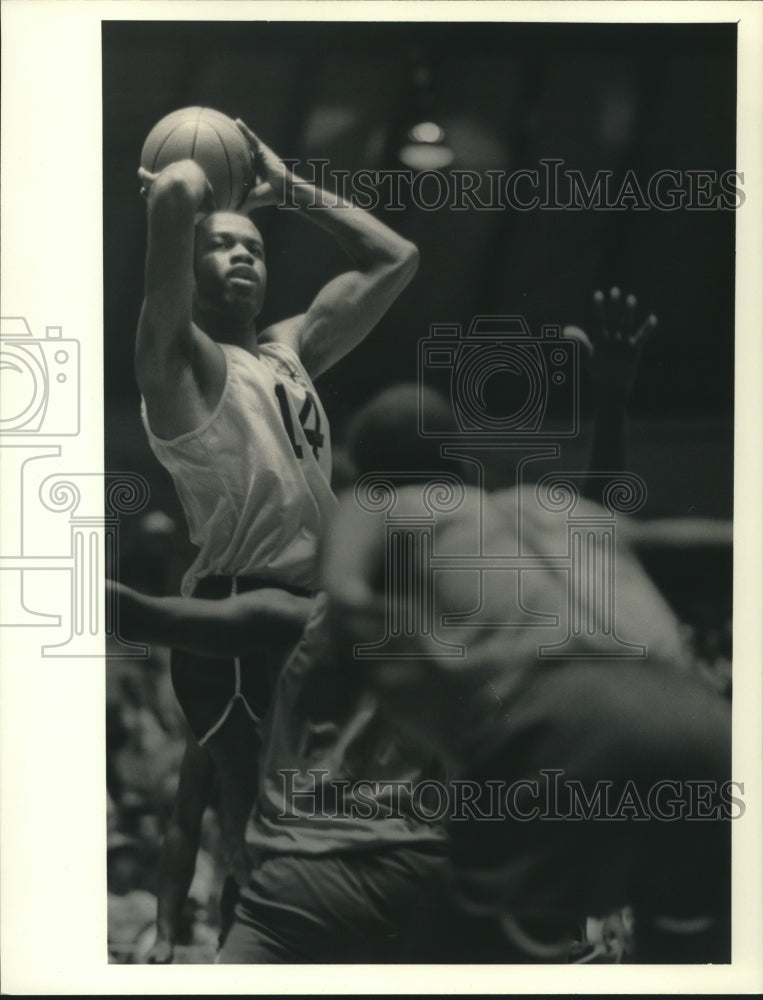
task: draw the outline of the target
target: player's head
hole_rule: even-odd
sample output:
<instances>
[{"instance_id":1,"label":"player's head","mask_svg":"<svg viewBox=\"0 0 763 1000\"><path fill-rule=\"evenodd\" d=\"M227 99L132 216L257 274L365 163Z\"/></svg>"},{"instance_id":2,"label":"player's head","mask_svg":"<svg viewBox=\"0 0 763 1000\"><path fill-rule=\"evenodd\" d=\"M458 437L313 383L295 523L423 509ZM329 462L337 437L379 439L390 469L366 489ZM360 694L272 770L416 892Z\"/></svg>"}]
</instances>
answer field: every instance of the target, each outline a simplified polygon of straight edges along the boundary
<instances>
[{"instance_id":1,"label":"player's head","mask_svg":"<svg viewBox=\"0 0 763 1000\"><path fill-rule=\"evenodd\" d=\"M430 388L411 383L402 383L379 392L355 414L347 427L347 451L358 474L377 472L411 472L422 473L442 471L464 472L453 459L444 458L441 454L442 437L458 435L458 427L451 407L445 397ZM433 436L422 436L419 430L419 416L422 406L426 410L429 429L437 433Z\"/></svg>"},{"instance_id":2,"label":"player's head","mask_svg":"<svg viewBox=\"0 0 763 1000\"><path fill-rule=\"evenodd\" d=\"M216 321L213 326L217 327L220 320L228 319L234 324L251 323L258 315L263 305L267 278L263 241L260 232L247 216L233 212L214 212L201 219L196 226L194 247L195 305L203 324L204 316L213 316Z\"/></svg>"}]
</instances>

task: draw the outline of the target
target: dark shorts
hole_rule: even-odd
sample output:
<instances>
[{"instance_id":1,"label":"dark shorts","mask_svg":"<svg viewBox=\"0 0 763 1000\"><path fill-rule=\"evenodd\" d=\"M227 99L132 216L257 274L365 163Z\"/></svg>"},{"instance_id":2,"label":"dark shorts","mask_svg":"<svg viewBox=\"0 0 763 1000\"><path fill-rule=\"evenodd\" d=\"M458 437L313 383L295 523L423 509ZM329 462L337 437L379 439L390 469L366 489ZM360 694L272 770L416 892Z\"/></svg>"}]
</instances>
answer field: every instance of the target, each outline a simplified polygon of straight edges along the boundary
<instances>
[{"instance_id":1,"label":"dark shorts","mask_svg":"<svg viewBox=\"0 0 763 1000\"><path fill-rule=\"evenodd\" d=\"M223 724L236 702L240 703L255 724L260 722L268 708L280 663L275 663L273 657L266 654L232 658L214 658L198 655L182 650L172 649L171 654L171 679L177 699L194 736L201 745L205 744ZM200 579L193 593L194 598L223 599L235 593L243 593L276 585L272 582L249 577L212 576ZM281 587L300 596L310 596L307 592L297 588Z\"/></svg>"},{"instance_id":2,"label":"dark shorts","mask_svg":"<svg viewBox=\"0 0 763 1000\"><path fill-rule=\"evenodd\" d=\"M265 859L252 874L248 887L240 891L234 922L217 960L224 964L331 963L376 963L409 961L415 915L423 897L441 884L447 862L442 849L393 847L384 850L348 852L341 855L311 856L284 855Z\"/></svg>"},{"instance_id":3,"label":"dark shorts","mask_svg":"<svg viewBox=\"0 0 763 1000\"><path fill-rule=\"evenodd\" d=\"M641 913L682 915L727 915L730 907L730 818L719 789L730 779L731 719L728 701L698 681L661 664L618 662L559 663L538 669L511 706L511 734L502 748L469 776L481 788L481 812L493 810L498 819L451 823L452 858L459 899L474 913L602 915L626 904L637 905ZM504 792L512 785L516 791L508 800Z\"/></svg>"}]
</instances>

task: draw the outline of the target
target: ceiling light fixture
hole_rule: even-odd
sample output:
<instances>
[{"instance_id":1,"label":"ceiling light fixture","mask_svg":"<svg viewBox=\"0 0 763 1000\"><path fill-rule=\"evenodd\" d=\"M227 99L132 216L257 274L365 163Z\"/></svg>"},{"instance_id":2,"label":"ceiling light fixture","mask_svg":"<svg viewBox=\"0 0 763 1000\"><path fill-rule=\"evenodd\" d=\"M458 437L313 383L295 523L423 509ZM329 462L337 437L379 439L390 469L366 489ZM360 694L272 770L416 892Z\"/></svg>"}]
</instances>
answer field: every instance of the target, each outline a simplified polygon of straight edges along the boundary
<instances>
[{"instance_id":1,"label":"ceiling light fixture","mask_svg":"<svg viewBox=\"0 0 763 1000\"><path fill-rule=\"evenodd\" d=\"M404 128L397 154L399 160L406 166L417 171L444 169L452 163L455 155L447 140L445 130L433 118L434 95L431 71L428 60L420 47L415 47L411 54L411 95L412 111L408 118L408 126Z\"/></svg>"}]
</instances>

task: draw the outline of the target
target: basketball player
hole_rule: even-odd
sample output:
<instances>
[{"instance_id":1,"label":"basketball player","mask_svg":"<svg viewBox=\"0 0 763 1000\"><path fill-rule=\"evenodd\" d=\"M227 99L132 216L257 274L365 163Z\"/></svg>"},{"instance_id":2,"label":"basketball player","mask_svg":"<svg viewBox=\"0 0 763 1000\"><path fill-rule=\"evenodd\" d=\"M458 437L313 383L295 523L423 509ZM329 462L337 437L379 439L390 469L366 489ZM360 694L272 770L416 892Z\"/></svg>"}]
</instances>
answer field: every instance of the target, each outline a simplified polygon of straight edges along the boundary
<instances>
[{"instance_id":1,"label":"basketball player","mask_svg":"<svg viewBox=\"0 0 763 1000\"><path fill-rule=\"evenodd\" d=\"M298 179L242 122L238 125L256 156L258 181L240 213L214 212L212 191L201 168L190 160L172 164L157 174L138 170L149 213L145 298L138 326L135 360L144 423L151 448L173 478L198 555L183 579L182 594L214 599L273 585L299 596L309 596L316 588L316 549L325 522L336 506L330 485L330 442L327 420L312 381L365 338L410 280L417 268L417 249L369 214ZM214 660L173 652L172 681L192 733L181 774L180 803L189 785L207 786L214 762L231 828L230 846L243 866L239 845L254 786L251 767L247 781L229 761L251 760L259 747L258 726L269 700L271 683L291 645L288 630L247 662L235 657ZM289 203L338 241L350 260L350 268L323 287L306 311L259 330L256 323L265 295L267 272L262 237L246 213L265 205ZM165 857L167 865L184 859L182 882L188 881L198 803ZM156 961L171 961L172 945L159 941Z\"/></svg>"}]
</instances>

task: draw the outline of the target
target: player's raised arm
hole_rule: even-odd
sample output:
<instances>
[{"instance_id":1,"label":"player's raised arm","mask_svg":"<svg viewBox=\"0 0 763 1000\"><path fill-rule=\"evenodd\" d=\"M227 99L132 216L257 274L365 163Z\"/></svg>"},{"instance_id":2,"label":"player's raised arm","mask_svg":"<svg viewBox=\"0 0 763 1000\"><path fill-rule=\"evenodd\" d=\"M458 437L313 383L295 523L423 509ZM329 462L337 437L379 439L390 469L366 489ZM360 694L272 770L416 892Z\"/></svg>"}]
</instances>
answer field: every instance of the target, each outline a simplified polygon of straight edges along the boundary
<instances>
[{"instance_id":1,"label":"player's raised arm","mask_svg":"<svg viewBox=\"0 0 763 1000\"><path fill-rule=\"evenodd\" d=\"M588 472L616 474L626 470L626 414L628 400L637 374L642 348L657 327L657 318L652 313L639 325L637 321L637 298L631 294L623 297L618 287L613 287L607 296L599 290L594 293L596 320L590 336L578 326L564 327L564 336L578 341L584 348L594 395L594 414ZM601 485L590 479L586 491L598 501Z\"/></svg>"},{"instance_id":2,"label":"player's raised arm","mask_svg":"<svg viewBox=\"0 0 763 1000\"><path fill-rule=\"evenodd\" d=\"M150 379L156 362L162 363L177 356L184 358L190 354L192 339L192 310L194 283L194 229L196 216L207 192L206 177L200 167L191 160L172 163L158 174L152 174L140 167L139 174L147 204L147 242L144 304L139 324L136 348L136 363L139 382Z\"/></svg>"},{"instance_id":3,"label":"player's raised arm","mask_svg":"<svg viewBox=\"0 0 763 1000\"><path fill-rule=\"evenodd\" d=\"M274 326L272 336L290 343L297 351L311 376L319 375L360 343L381 318L412 278L418 268L418 251L414 244L395 233L369 213L296 177L270 149L256 137L244 123L237 121L238 126L251 145L256 157L259 183L244 204L243 211L249 211L266 204L295 204L307 217L334 237L352 261L353 267L328 283L318 294L305 314Z\"/></svg>"},{"instance_id":4,"label":"player's raised arm","mask_svg":"<svg viewBox=\"0 0 763 1000\"><path fill-rule=\"evenodd\" d=\"M191 160L172 163L156 175L141 168L139 174L147 204L148 224L144 301L138 326L135 356L136 379L147 405L152 429L161 436L170 437L193 427L200 414L184 412L192 407L198 394L199 366L208 360L212 363L217 349L193 324L194 270L194 229L198 211L211 207L211 191L203 170Z\"/></svg>"}]
</instances>

